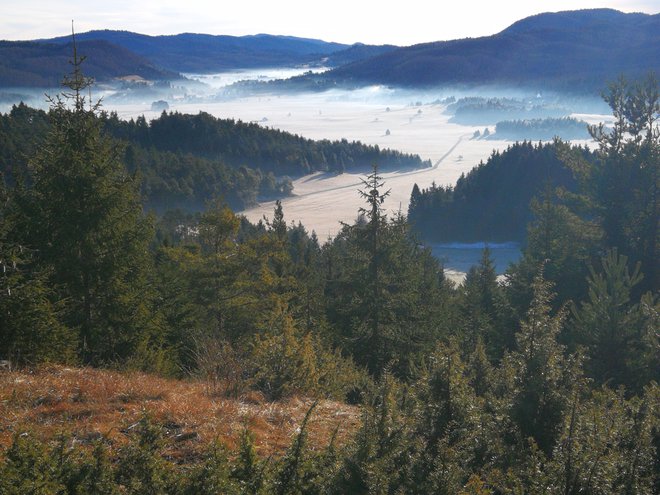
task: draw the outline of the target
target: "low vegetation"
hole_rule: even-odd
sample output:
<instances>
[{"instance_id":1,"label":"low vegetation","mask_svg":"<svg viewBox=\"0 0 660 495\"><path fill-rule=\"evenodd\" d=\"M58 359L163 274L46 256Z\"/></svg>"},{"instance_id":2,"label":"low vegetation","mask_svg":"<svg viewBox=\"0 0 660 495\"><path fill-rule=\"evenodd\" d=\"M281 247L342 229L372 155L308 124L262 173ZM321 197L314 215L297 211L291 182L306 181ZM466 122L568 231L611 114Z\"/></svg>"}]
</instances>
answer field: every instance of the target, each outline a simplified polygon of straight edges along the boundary
<instances>
[{"instance_id":1,"label":"low vegetation","mask_svg":"<svg viewBox=\"0 0 660 495\"><path fill-rule=\"evenodd\" d=\"M282 456L314 400L291 396L275 403L258 392L247 392L235 397L227 397L226 384L199 379L178 380L139 372L125 372L87 368L74 368L55 365L44 365L33 368L0 373L0 397L3 418L0 443L5 450L25 432L47 444L65 433L71 442L88 447L101 440L115 453L130 441L132 432L145 417L160 429L167 455L179 462L188 462L197 458L217 440L229 448L234 450L240 443L241 430L248 429L254 437L255 450L261 457ZM316 405L309 429L310 438L317 446L327 445L335 433L338 444L343 444L356 429L360 418L359 408L335 401L323 400Z\"/></svg>"}]
</instances>

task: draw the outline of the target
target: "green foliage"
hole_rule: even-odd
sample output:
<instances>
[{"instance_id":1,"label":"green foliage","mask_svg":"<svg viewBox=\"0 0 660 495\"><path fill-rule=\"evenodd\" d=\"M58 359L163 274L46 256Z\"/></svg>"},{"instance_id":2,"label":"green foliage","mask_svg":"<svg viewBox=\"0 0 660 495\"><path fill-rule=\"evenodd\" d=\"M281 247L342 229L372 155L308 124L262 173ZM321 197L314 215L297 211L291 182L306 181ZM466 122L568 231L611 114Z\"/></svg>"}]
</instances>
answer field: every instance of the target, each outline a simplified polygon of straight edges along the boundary
<instances>
[{"instance_id":1,"label":"green foliage","mask_svg":"<svg viewBox=\"0 0 660 495\"><path fill-rule=\"evenodd\" d=\"M622 391L616 392L606 389L595 392L588 400L581 400L577 394L572 403L570 414L567 414L548 470L557 485L556 493L570 494L587 493L618 494L653 494L654 474L654 457L658 455L653 445L653 428L657 426L657 418L652 411L659 407L657 385L652 385L642 397L627 401L624 397Z\"/></svg>"},{"instance_id":2,"label":"green foliage","mask_svg":"<svg viewBox=\"0 0 660 495\"><path fill-rule=\"evenodd\" d=\"M222 445L216 444L212 444L201 463L193 468L191 472L183 477L183 485L177 493L184 495L215 495L221 493L225 495L237 495L244 492L239 489L239 484L231 478L231 469L227 454Z\"/></svg>"},{"instance_id":3,"label":"green foliage","mask_svg":"<svg viewBox=\"0 0 660 495\"><path fill-rule=\"evenodd\" d=\"M532 438L541 450L548 455L556 441L557 429L565 410L571 389L580 377L573 357L565 357L563 348L557 341L565 321L566 311L562 310L555 316L550 315L551 284L543 279L539 273L534 283L534 298L519 331L516 335L516 350L505 357L503 365L505 372L512 380L509 386L509 414L520 432L522 439Z\"/></svg>"},{"instance_id":4,"label":"green foliage","mask_svg":"<svg viewBox=\"0 0 660 495\"><path fill-rule=\"evenodd\" d=\"M465 340L466 348L473 348L479 339L484 346L490 360L495 362L500 360L504 351L512 349L514 345L514 338L515 322L513 316L513 311L509 306L504 290L497 280L494 263L491 257L489 248L485 247L479 265L472 267L467 274L464 282L458 289L460 296L458 300L462 328L460 337Z\"/></svg>"},{"instance_id":5,"label":"green foliage","mask_svg":"<svg viewBox=\"0 0 660 495\"><path fill-rule=\"evenodd\" d=\"M135 436L129 444L121 450L119 462L116 471L116 482L127 492L134 495L164 495L169 493L169 487L172 481L172 467L161 457L162 440L161 433L158 426L145 415L134 425L130 427Z\"/></svg>"},{"instance_id":6,"label":"green foliage","mask_svg":"<svg viewBox=\"0 0 660 495\"><path fill-rule=\"evenodd\" d=\"M248 495L256 495L262 492L265 475L265 463L259 459L255 449L254 440L254 435L246 427L241 434L238 454L231 473L231 477L236 481L240 488L241 493Z\"/></svg>"},{"instance_id":7,"label":"green foliage","mask_svg":"<svg viewBox=\"0 0 660 495\"><path fill-rule=\"evenodd\" d=\"M306 485L309 480L305 478L311 470L311 460L307 458L306 446L307 440L307 426L313 411L318 403L316 401L308 410L299 428L299 431L286 454L282 459L278 470L272 482L271 492L277 495L300 495L314 492L311 492L312 487Z\"/></svg>"},{"instance_id":8,"label":"green foliage","mask_svg":"<svg viewBox=\"0 0 660 495\"><path fill-rule=\"evenodd\" d=\"M523 139L530 140L551 140L558 136L565 140L587 139L589 135L587 131L587 123L571 117L553 118L537 118L522 120L509 120L497 122L496 127L495 138L500 139L519 140Z\"/></svg>"},{"instance_id":9,"label":"green foliage","mask_svg":"<svg viewBox=\"0 0 660 495\"><path fill-rule=\"evenodd\" d=\"M381 378L378 392L367 405L363 414L362 426L345 457L331 485L329 493L376 494L392 493L405 474L405 441L406 419L401 413L397 399L397 386L391 375L385 373Z\"/></svg>"},{"instance_id":10,"label":"green foliage","mask_svg":"<svg viewBox=\"0 0 660 495\"><path fill-rule=\"evenodd\" d=\"M324 254L327 270L325 295L328 306L328 319L336 323L341 345L350 351L358 364L365 365L371 374L377 376L388 366L400 376L412 376L421 359L420 352L432 344L440 331L438 314L444 310L444 281L439 263L409 235L407 222L400 214L390 221L385 214L382 205L388 194L381 192L382 182L375 169L365 182L365 189L361 192L367 203L363 219L350 226L346 225Z\"/></svg>"},{"instance_id":11,"label":"green foliage","mask_svg":"<svg viewBox=\"0 0 660 495\"><path fill-rule=\"evenodd\" d=\"M87 494L112 495L120 493L118 487L113 479L114 471L107 458L105 447L98 443L91 452L77 447L70 437L63 435L50 445L45 444L28 432L15 435L11 446L4 453L4 461L0 467L0 493L4 495L19 494L60 494L83 495Z\"/></svg>"},{"instance_id":12,"label":"green foliage","mask_svg":"<svg viewBox=\"0 0 660 495\"><path fill-rule=\"evenodd\" d=\"M269 330L263 335L257 336L252 347L252 362L255 369L254 381L258 389L266 393L269 398L274 399L298 394L307 396L344 398L350 388L365 380L350 360L343 358L339 352L334 352L325 347L319 337L310 332L303 334L296 329L291 316L286 310L274 315Z\"/></svg>"},{"instance_id":13,"label":"green foliage","mask_svg":"<svg viewBox=\"0 0 660 495\"><path fill-rule=\"evenodd\" d=\"M237 168L246 163L250 164L252 168L278 175L299 175L317 170L343 171L357 165L377 161L388 167L429 165L421 161L418 157L355 142L322 140L317 142L277 130L267 129L257 124L217 118L203 111L195 115L187 115L176 112L164 112L147 126L136 121L123 122L110 115L106 124L112 135L129 140L146 148L153 146L162 151L191 153L203 157L221 157L224 163Z\"/></svg>"},{"instance_id":14,"label":"green foliage","mask_svg":"<svg viewBox=\"0 0 660 495\"><path fill-rule=\"evenodd\" d=\"M601 260L601 270L597 271L590 266L590 274L587 280L589 289L587 299L574 309L574 327L577 342L585 346L588 350L587 372L597 383L607 383L613 386L625 385L630 389L639 392L645 383L651 380L658 380L658 358L654 354L654 333L648 330L655 324L651 310L655 304L653 295L648 294L643 303L634 303L631 296L634 289L642 280L639 262L631 274L628 267L628 257L621 255L615 249L608 252Z\"/></svg>"},{"instance_id":15,"label":"green foliage","mask_svg":"<svg viewBox=\"0 0 660 495\"><path fill-rule=\"evenodd\" d=\"M433 242L502 242L525 239L526 225L534 218L529 206L532 198L542 193L547 187L562 187L568 190L575 190L576 184L569 169L557 155L562 146L560 142L534 144L524 141L510 146L503 152L493 152L485 163L480 163L467 174L460 177L454 187L432 186L419 192L409 206L408 215L410 222L423 239ZM591 155L586 149L576 148L573 152L585 160L592 160Z\"/></svg>"},{"instance_id":16,"label":"green foliage","mask_svg":"<svg viewBox=\"0 0 660 495\"><path fill-rule=\"evenodd\" d=\"M480 403L469 381L467 372L455 345L441 346L431 357L428 375L416 384L417 393L418 411L415 415L415 436L411 441L414 450L411 479L407 482L409 491L416 493L457 493L467 479L470 470L478 465L477 460L483 447L482 440L475 435L482 427L480 419Z\"/></svg>"},{"instance_id":17,"label":"green foliage","mask_svg":"<svg viewBox=\"0 0 660 495\"><path fill-rule=\"evenodd\" d=\"M149 221L142 216L136 180L127 174L116 153L116 145L103 135L95 115L96 106L89 107L81 93L90 82L80 73L80 61L74 58L74 74L66 83L71 92L53 100L50 131L44 144L31 162L30 177L31 187L19 190L16 198L20 215L16 226L18 239L39 253L35 264L47 273L49 283L56 288L58 299L64 302L63 322L79 334L79 354L85 362L99 363L130 356L147 329L151 317L145 276L148 264L147 247L151 234Z\"/></svg>"},{"instance_id":18,"label":"green foliage","mask_svg":"<svg viewBox=\"0 0 660 495\"><path fill-rule=\"evenodd\" d=\"M290 176L297 176L317 170L343 171L374 161L393 168L431 166L416 156L349 141L314 141L280 131L265 128L257 124L215 118L203 112L196 115L164 114L150 122L143 117L122 122L115 113L102 112L94 117L104 134L110 137L117 146L117 154L130 173L138 172L141 178L140 191L144 207L162 212L176 207L200 212L206 203L221 196L234 208L240 209L256 204L258 198L267 199L289 195L292 189ZM0 170L10 182L25 174L28 157L33 156L48 134L52 121L58 118L52 108L49 114L21 104L13 107L9 114L0 115Z\"/></svg>"},{"instance_id":19,"label":"green foliage","mask_svg":"<svg viewBox=\"0 0 660 495\"><path fill-rule=\"evenodd\" d=\"M547 190L540 199L533 199L530 205L535 218L528 226L527 244L523 250L521 261L509 270L509 278L511 282L511 299L518 308L526 306L532 298L531 287L539 266L543 263L543 274L546 279L554 283L558 290L557 301L560 305L569 300L578 298L585 290L586 267L596 250L602 234L598 226L581 218L567 206L558 201L557 192Z\"/></svg>"},{"instance_id":20,"label":"green foliage","mask_svg":"<svg viewBox=\"0 0 660 495\"><path fill-rule=\"evenodd\" d=\"M64 490L63 483L54 476L55 462L47 453L44 445L27 433L14 436L12 445L5 454L5 461L0 472L0 493L8 495L17 495L29 493L36 495L50 495Z\"/></svg>"},{"instance_id":21,"label":"green foliage","mask_svg":"<svg viewBox=\"0 0 660 495\"><path fill-rule=\"evenodd\" d=\"M144 119L124 124L114 116L99 117L81 94L87 83L74 56L74 77L67 82L73 92L53 101L48 134L42 145L28 139L18 147L13 125L31 118L40 129L47 115L19 106L0 120L0 138L12 146L1 158L38 147L27 174L15 173L0 191L0 356L22 364L56 361L115 365L170 374L194 373L207 381L209 394L240 395L252 387L273 400L294 395L343 399L362 404L363 423L348 445L321 449L308 443L311 408L285 456L267 463L257 455L253 436L245 429L237 453L214 444L206 454L178 465L165 456L159 427L145 417L124 431L128 441L110 454L103 444L82 446L64 436L47 445L30 434L17 434L0 461L0 494L27 493L284 493L498 493L652 493L658 487L658 318L654 217L656 205L650 194L657 169L657 97L652 79L633 89L618 84L608 97L617 118L614 130L591 129L601 146L596 157L558 142L546 145L517 144L451 188L412 189L411 214L439 204L443 214L483 193L494 171L522 172L516 188L532 191L544 176L562 182L566 171L558 157L570 164L577 181L572 191L544 185L545 195L531 203L534 216L523 258L499 283L488 250L458 288L445 281L440 264L411 237L405 217L385 215L386 191L376 168L363 182L361 216L323 246L301 226L287 226L281 202L277 202L272 220L253 225L233 213L226 202L214 199L202 214L171 213L160 220L156 236L140 208L138 176L126 172L142 170L149 145L179 166L180 153L165 148L176 142L184 149L205 145L195 160L212 161L217 133L236 129L217 119L166 114L150 126ZM252 201L262 173L231 166L232 174L243 177L242 201ZM255 139L239 146L251 148L270 135L239 123ZM342 143L318 145L325 150L374 152ZM124 151L102 131L105 127L132 144ZM487 194L476 207L482 212L496 210ZM210 135L176 131L193 123ZM373 393L372 377L380 378L380 389ZM575 301L571 315L565 309L569 299ZM266 150L251 150L266 159Z\"/></svg>"},{"instance_id":22,"label":"green foliage","mask_svg":"<svg viewBox=\"0 0 660 495\"><path fill-rule=\"evenodd\" d=\"M660 285L660 274L657 261L660 257L660 233L657 220L660 216L660 202L657 191L660 186L660 129L658 122L660 103L660 87L656 78L652 73L632 85L622 78L611 85L604 95L605 100L611 108L614 118L613 128L609 131L603 124L589 127L591 135L598 143L597 161L587 165L574 158L568 162L576 172L580 180L582 193L592 208L591 214L598 217L605 235L605 243L608 248L616 248L634 262L641 262L646 278L642 285L644 289L657 290Z\"/></svg>"},{"instance_id":23,"label":"green foliage","mask_svg":"<svg viewBox=\"0 0 660 495\"><path fill-rule=\"evenodd\" d=\"M18 365L46 362L73 363L77 362L77 335L61 323L60 318L62 305L55 302L54 292L48 283L45 273L35 269L29 262L30 253L19 245L12 245L0 240L0 355Z\"/></svg>"}]
</instances>

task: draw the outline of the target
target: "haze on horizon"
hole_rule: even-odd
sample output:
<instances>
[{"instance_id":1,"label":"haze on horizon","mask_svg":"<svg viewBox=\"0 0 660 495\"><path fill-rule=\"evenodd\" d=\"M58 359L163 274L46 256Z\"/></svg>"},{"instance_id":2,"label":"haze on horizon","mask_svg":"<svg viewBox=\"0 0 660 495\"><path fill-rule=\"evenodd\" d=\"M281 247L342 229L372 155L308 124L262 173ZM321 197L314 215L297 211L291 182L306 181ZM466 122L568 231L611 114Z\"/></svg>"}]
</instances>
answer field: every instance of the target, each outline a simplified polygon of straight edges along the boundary
<instances>
[{"instance_id":1,"label":"haze on horizon","mask_svg":"<svg viewBox=\"0 0 660 495\"><path fill-rule=\"evenodd\" d=\"M425 42L492 35L499 32L518 20L538 13L580 9L609 8L627 12L659 13L660 0L540 0L526 4L477 0L432 6L422 0L410 0L401 7L392 8L386 2L338 0L321 4L300 0L228 2L217 3L210 0L140 0L117 0L113 1L63 0L52 2L41 0L24 0L20 2L0 2L0 38L8 40L26 40L68 35L72 18L77 32L101 29L127 30L149 35L176 34L187 32L233 35L237 36L263 33L311 38L350 44L355 43L408 45Z\"/></svg>"}]
</instances>

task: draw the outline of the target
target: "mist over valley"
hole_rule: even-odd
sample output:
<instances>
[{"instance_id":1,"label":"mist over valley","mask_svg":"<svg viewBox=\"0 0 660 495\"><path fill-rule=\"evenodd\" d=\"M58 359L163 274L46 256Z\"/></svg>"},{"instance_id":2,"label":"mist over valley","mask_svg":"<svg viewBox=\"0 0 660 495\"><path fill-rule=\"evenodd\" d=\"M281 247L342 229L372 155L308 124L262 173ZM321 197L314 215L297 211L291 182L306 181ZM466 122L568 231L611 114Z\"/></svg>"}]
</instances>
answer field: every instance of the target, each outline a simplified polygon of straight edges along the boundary
<instances>
[{"instance_id":1,"label":"mist over valley","mask_svg":"<svg viewBox=\"0 0 660 495\"><path fill-rule=\"evenodd\" d=\"M125 31L92 31L77 35L80 53L89 52L91 74L97 78L92 97L102 99L104 111L116 113L120 119L158 118L163 111L194 115L202 111L220 119L232 119L317 140L348 140L417 155L432 166L415 170L380 170L391 192L386 205L389 214L407 213L413 184L424 190L434 185L452 187L458 179L496 152L504 152L514 141L550 141L556 137L578 144L591 143L586 124L611 123L607 108L592 84L602 88L620 70L659 59L653 51L658 16L622 14L605 9L540 15L519 22L495 36L402 48L393 46L348 45L294 37L265 35L237 37L188 34L175 36L147 36ZM323 239L336 235L343 223L353 223L362 204L357 189L373 163L352 163L342 173L318 171L309 176L291 176L292 194L281 199L288 222L300 223ZM552 39L574 44L574 51L561 54L562 59L580 58L596 32L601 33L616 24L616 43L628 43L627 65L612 66L610 72L592 73L585 84L556 84L566 67L555 66L553 75L534 72L542 59L551 60L559 55ZM5 112L21 100L37 108L46 108L43 84L59 77L53 67L38 66L39 75L29 80L40 89L14 86L20 73L13 69L0 75L0 109ZM494 78L465 67L479 68L473 49L496 50L488 57L492 63L503 65L494 54L507 44L513 59L536 61L509 79L505 68ZM56 52L60 58L71 48L71 38L67 36L34 42L3 42L4 53L22 53L24 75L31 71L30 59L38 53ZM253 222L272 215L275 200L261 200L241 212ZM123 61L122 52L134 52L140 67L102 66L110 58L97 50L118 50L113 60ZM452 53L461 55L458 65L441 69ZM516 53L520 41L534 47L532 51ZM444 73L453 77L417 77L420 70L428 75ZM602 65L595 50L589 56L595 65ZM636 35L628 40L625 33L636 29ZM404 57L408 65L396 63L397 57ZM486 239L474 239L476 247ZM49 95L58 91L50 84ZM449 268L453 268L450 256L446 261ZM290 180L282 175L275 180ZM423 53L423 61L414 58Z\"/></svg>"},{"instance_id":2,"label":"mist over valley","mask_svg":"<svg viewBox=\"0 0 660 495\"><path fill-rule=\"evenodd\" d=\"M457 494L652 494L660 485L660 263L660 12L647 0L602 0L604 8L542 13L544 9L593 7L592 0L541 0L508 6L483 0L432 6L420 0L390 5L340 0L331 3L178 1L92 3L24 1L0 6L0 27L20 40L0 43L0 494L59 493L184 495ZM69 12L76 13L71 35L59 36L49 25L69 26Z\"/></svg>"}]
</instances>

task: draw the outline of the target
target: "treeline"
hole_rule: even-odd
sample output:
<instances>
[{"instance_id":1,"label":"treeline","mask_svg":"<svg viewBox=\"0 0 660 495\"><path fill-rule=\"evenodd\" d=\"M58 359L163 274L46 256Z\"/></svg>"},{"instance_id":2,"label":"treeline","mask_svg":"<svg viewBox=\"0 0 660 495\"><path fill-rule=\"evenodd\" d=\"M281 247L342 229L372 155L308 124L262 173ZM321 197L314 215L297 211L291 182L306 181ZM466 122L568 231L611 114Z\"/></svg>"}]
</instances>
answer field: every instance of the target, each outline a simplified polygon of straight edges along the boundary
<instances>
[{"instance_id":1,"label":"treeline","mask_svg":"<svg viewBox=\"0 0 660 495\"><path fill-rule=\"evenodd\" d=\"M559 137L565 140L584 139L589 139L589 134L587 128L587 123L570 117L564 118L549 118L525 120L510 120L498 122L496 125L495 135L490 138L497 139L520 140L542 140L546 141Z\"/></svg>"},{"instance_id":2,"label":"treeline","mask_svg":"<svg viewBox=\"0 0 660 495\"><path fill-rule=\"evenodd\" d=\"M561 107L545 103L541 100L537 101L503 97L499 98L495 97L488 98L473 96L458 99L447 106L446 112L453 115L450 121L466 125L480 125L497 122L506 119L510 120L521 119L527 120L551 117L562 117L567 114L567 110Z\"/></svg>"},{"instance_id":3,"label":"treeline","mask_svg":"<svg viewBox=\"0 0 660 495\"><path fill-rule=\"evenodd\" d=\"M160 212L178 208L200 212L209 200L221 196L236 210L254 205L258 199L270 199L290 194L292 190L290 176L297 176L320 170L339 172L377 162L392 168L422 167L430 165L416 156L349 141L314 141L257 125L215 118L208 114L188 115L167 112L150 122L143 117L128 121L121 121L115 113L100 112L98 118L104 130L117 141L116 150L130 172L140 174L142 199L146 209L154 209ZM28 158L33 155L47 135L51 114L19 104L8 113L0 116L0 170L10 183L26 171Z\"/></svg>"},{"instance_id":4,"label":"treeline","mask_svg":"<svg viewBox=\"0 0 660 495\"><path fill-rule=\"evenodd\" d=\"M533 216L530 206L531 199L559 187L572 192L578 187L570 169L558 155L565 146L557 142L542 144L525 141L512 144L504 152L494 151L485 163L481 163L465 175L461 175L455 186L433 185L423 190L414 185L408 212L408 219L423 239L432 242L475 242L488 241L492 242L523 241L526 236L526 229ZM593 155L586 149L576 147L575 151L587 160L594 160Z\"/></svg>"},{"instance_id":5,"label":"treeline","mask_svg":"<svg viewBox=\"0 0 660 495\"><path fill-rule=\"evenodd\" d=\"M204 112L194 115L164 112L160 117L148 123L143 119L124 121L111 114L104 121L106 130L114 136L147 148L154 147L163 151L187 153L206 158L219 159L229 165L237 167L248 163L250 167L279 175L299 176L318 170L340 172L359 166L368 166L377 161L383 169L430 166L430 162L424 162L417 156L356 142L323 140L315 141L274 129L267 129L257 124L216 118Z\"/></svg>"},{"instance_id":6,"label":"treeline","mask_svg":"<svg viewBox=\"0 0 660 495\"><path fill-rule=\"evenodd\" d=\"M282 459L268 462L255 455L248 434L234 456L219 447L181 467L167 459L156 427L144 420L130 443L109 458L103 441L92 451L62 442L47 446L18 433L13 446L4 452L0 481L6 493L24 493L34 486L36 465L39 483L65 493L377 493L652 493L658 487L659 392L657 245L649 234L659 215L647 174L657 174L659 146L652 115L659 98L641 99L658 85L654 80L624 91L625 97L611 100L621 125L612 133L593 129L602 144L595 160L585 160L583 150L566 149L564 155L577 175L576 193L538 199L522 261L508 271L506 284L499 284L488 252L458 288L445 279L439 262L411 236L404 216L387 217L383 205L389 195L376 170L363 181L361 218L323 246L300 225L287 225L280 203L270 221L251 225L218 200L201 214L163 217L159 222L142 214L138 183L112 151L114 145L81 92L85 84L75 72L72 101L58 101L52 109L49 135L30 162L28 181L2 191L0 218L0 355L20 364L55 362L147 370L170 375L198 374L217 386L213 393L240 396L252 388L272 399L294 395L338 398L363 405L364 415L361 431L344 447L313 448L305 443L306 422ZM643 110L635 121L617 104Z\"/></svg>"}]
</instances>

